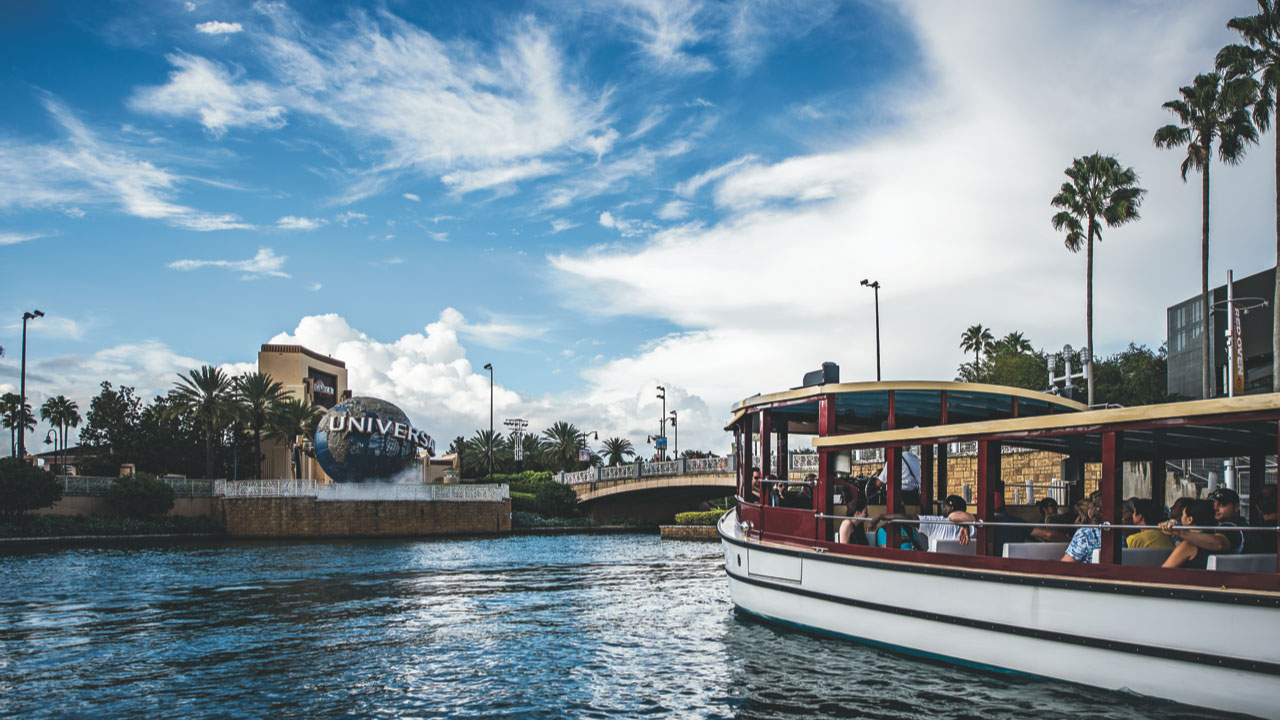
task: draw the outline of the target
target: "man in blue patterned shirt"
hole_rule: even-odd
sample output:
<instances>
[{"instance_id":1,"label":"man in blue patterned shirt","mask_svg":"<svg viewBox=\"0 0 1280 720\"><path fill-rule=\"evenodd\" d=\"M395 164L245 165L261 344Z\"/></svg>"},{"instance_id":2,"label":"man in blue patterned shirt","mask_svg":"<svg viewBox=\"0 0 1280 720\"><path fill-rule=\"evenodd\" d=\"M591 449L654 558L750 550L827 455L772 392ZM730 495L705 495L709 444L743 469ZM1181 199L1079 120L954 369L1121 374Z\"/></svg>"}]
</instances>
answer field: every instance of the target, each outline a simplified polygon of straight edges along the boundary
<instances>
[{"instance_id":1,"label":"man in blue patterned shirt","mask_svg":"<svg viewBox=\"0 0 1280 720\"><path fill-rule=\"evenodd\" d=\"M1076 530L1061 560L1065 562L1091 563L1094 549L1101 549L1101 538L1100 529L1095 527L1083 527ZM1095 491L1090 497L1090 508L1088 512L1087 522L1091 524L1098 524L1101 518L1102 504L1100 491Z\"/></svg>"}]
</instances>

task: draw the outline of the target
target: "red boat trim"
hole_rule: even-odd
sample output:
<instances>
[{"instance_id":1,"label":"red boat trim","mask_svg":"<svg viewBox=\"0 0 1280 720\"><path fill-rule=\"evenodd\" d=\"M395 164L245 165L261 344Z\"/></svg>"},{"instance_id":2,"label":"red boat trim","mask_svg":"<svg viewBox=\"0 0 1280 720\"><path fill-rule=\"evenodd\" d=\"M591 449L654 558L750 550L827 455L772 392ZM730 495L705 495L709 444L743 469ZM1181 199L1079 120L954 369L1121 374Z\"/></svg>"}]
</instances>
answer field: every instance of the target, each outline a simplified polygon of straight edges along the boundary
<instances>
[{"instance_id":1,"label":"red boat trim","mask_svg":"<svg viewBox=\"0 0 1280 720\"><path fill-rule=\"evenodd\" d=\"M831 595L788 585L778 584L737 574L726 567L726 573L730 578L747 584L863 609L900 615L914 618L1037 639L1145 656L1254 672L1270 675L1280 675L1280 663L1250 660L1241 658L1152 646L1073 634L1038 630L1000 623L956 617L939 613L910 609L862 600Z\"/></svg>"}]
</instances>

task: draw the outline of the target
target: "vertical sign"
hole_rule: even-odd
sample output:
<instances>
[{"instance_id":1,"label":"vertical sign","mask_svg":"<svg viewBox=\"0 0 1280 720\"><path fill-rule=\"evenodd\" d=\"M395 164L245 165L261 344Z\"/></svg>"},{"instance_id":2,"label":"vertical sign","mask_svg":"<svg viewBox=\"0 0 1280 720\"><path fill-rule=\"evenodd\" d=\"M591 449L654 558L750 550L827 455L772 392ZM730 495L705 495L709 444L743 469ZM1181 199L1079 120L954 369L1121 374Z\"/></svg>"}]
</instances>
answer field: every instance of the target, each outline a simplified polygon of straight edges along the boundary
<instances>
[{"instance_id":1,"label":"vertical sign","mask_svg":"<svg viewBox=\"0 0 1280 720\"><path fill-rule=\"evenodd\" d=\"M1234 395L1243 395L1245 383L1245 372L1242 331L1242 310L1240 304L1232 303L1230 307L1231 333L1231 379Z\"/></svg>"}]
</instances>

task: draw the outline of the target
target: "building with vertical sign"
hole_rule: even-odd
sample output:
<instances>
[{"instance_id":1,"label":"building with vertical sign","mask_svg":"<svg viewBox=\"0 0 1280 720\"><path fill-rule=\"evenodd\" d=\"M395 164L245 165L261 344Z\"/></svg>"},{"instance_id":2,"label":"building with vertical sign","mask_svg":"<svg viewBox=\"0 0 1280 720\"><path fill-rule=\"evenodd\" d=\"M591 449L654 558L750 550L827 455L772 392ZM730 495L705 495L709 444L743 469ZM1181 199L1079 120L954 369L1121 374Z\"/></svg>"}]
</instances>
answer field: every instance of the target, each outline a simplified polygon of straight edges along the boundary
<instances>
[{"instance_id":1,"label":"building with vertical sign","mask_svg":"<svg viewBox=\"0 0 1280 720\"><path fill-rule=\"evenodd\" d=\"M1272 268L1234 281L1232 292L1235 302L1233 308L1228 308L1228 290L1225 283L1210 290L1210 363L1214 370L1212 374L1214 396L1228 396L1228 377L1236 383L1236 394L1270 392L1272 387L1272 336L1273 320L1271 304L1275 293L1276 269ZM1201 299L1198 294L1167 308L1167 344L1168 358L1167 389L1169 393L1195 399L1202 398ZM1228 369L1231 345L1236 346L1239 363L1233 368ZM1237 331L1231 336L1233 314L1238 320Z\"/></svg>"},{"instance_id":2,"label":"building with vertical sign","mask_svg":"<svg viewBox=\"0 0 1280 720\"><path fill-rule=\"evenodd\" d=\"M350 395L347 383L347 370L345 362L298 345L263 344L258 355L258 370L284 385L286 392L299 400L328 409ZM263 438L262 451L264 455L263 473L266 478L292 478L290 444L283 440ZM299 477L328 481L327 477L314 458L301 454Z\"/></svg>"}]
</instances>

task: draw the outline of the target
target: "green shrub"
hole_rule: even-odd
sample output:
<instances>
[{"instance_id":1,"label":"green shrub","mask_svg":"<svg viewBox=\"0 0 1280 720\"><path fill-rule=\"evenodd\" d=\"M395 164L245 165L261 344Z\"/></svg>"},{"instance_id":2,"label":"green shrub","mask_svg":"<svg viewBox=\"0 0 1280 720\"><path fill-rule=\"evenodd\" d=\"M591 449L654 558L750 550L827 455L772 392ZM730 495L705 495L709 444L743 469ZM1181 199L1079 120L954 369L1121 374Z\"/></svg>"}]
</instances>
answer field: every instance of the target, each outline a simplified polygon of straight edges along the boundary
<instances>
[{"instance_id":1,"label":"green shrub","mask_svg":"<svg viewBox=\"0 0 1280 720\"><path fill-rule=\"evenodd\" d=\"M0 517L15 517L27 511L51 506L61 498L61 488L55 476L51 473L28 464L16 458L0 458Z\"/></svg>"},{"instance_id":2,"label":"green shrub","mask_svg":"<svg viewBox=\"0 0 1280 720\"><path fill-rule=\"evenodd\" d=\"M675 523L678 525L689 525L706 526L715 525L719 518L723 515L723 511L717 510L709 511L694 511L675 514Z\"/></svg>"},{"instance_id":3,"label":"green shrub","mask_svg":"<svg viewBox=\"0 0 1280 720\"><path fill-rule=\"evenodd\" d=\"M512 513L536 513L536 495L532 493L512 492L510 493Z\"/></svg>"},{"instance_id":4,"label":"green shrub","mask_svg":"<svg viewBox=\"0 0 1280 720\"><path fill-rule=\"evenodd\" d=\"M166 482L146 473L136 473L131 476L116 479L109 488L106 495L107 502L119 513L129 518L149 518L167 513L174 506L174 491Z\"/></svg>"},{"instance_id":5,"label":"green shrub","mask_svg":"<svg viewBox=\"0 0 1280 720\"><path fill-rule=\"evenodd\" d=\"M512 528L539 528L562 527L592 527L596 524L587 517L561 518L547 518L531 512L512 512Z\"/></svg>"}]
</instances>

